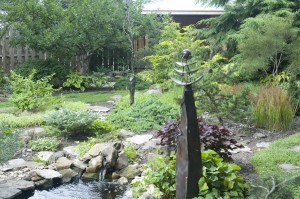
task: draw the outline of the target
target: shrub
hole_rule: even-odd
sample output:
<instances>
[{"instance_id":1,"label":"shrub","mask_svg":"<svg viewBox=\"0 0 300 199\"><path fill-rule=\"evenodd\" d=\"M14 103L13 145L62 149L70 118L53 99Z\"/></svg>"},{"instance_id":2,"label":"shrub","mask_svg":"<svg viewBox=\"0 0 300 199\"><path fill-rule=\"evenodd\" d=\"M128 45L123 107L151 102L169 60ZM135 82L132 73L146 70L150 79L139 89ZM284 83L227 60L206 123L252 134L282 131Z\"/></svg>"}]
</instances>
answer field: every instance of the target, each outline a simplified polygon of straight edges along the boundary
<instances>
[{"instance_id":1,"label":"shrub","mask_svg":"<svg viewBox=\"0 0 300 199\"><path fill-rule=\"evenodd\" d=\"M199 196L195 199L216 198L233 199L237 199L246 198L249 191L249 186L243 182L243 178L237 175L237 172L241 169L238 165L225 162L219 156L215 151L211 150L201 152L203 168L203 175L199 181Z\"/></svg>"},{"instance_id":2,"label":"shrub","mask_svg":"<svg viewBox=\"0 0 300 199\"><path fill-rule=\"evenodd\" d=\"M278 87L273 85L268 85L261 88L257 95L254 99L253 113L255 121L257 127L265 128L271 130L285 131L289 129L293 120L295 113L295 109L287 93Z\"/></svg>"},{"instance_id":3,"label":"shrub","mask_svg":"<svg viewBox=\"0 0 300 199\"><path fill-rule=\"evenodd\" d=\"M19 109L24 110L29 110L37 108L49 103L53 100L52 93L58 89L53 89L51 84L49 84L49 82L52 77L52 74L51 76L47 76L35 82L33 79L34 75L35 77L36 72L34 69L28 77L24 77L15 73L15 72L11 71L11 83L13 91L13 93L10 98L10 99Z\"/></svg>"},{"instance_id":4,"label":"shrub","mask_svg":"<svg viewBox=\"0 0 300 199\"><path fill-rule=\"evenodd\" d=\"M30 141L29 144L30 148L35 151L49 150L50 151L56 151L60 143L60 142L57 138L51 137L46 137L42 138L39 138L35 140Z\"/></svg>"},{"instance_id":5,"label":"shrub","mask_svg":"<svg viewBox=\"0 0 300 199\"><path fill-rule=\"evenodd\" d=\"M236 199L246 198L249 191L249 186L243 182L243 178L237 175L237 172L241 169L238 165L225 162L219 157L217 153L211 150L206 151L201 151L203 170L202 176L199 180L199 196L197 199L213 198ZM160 156L153 158L148 162L143 176L137 181L132 184L133 190L133 197L138 198L142 192L146 191L149 185L153 184L155 188L154 196L165 198L175 198L176 190L175 184L176 164L176 158L174 154L167 158Z\"/></svg>"},{"instance_id":6,"label":"shrub","mask_svg":"<svg viewBox=\"0 0 300 199\"><path fill-rule=\"evenodd\" d=\"M135 148L134 145L129 142L124 146L124 154L128 157L129 161L133 162L136 158L138 155L138 153Z\"/></svg>"},{"instance_id":7,"label":"shrub","mask_svg":"<svg viewBox=\"0 0 300 199\"><path fill-rule=\"evenodd\" d=\"M107 77L104 73L98 72L93 72L92 74L87 77L90 84L94 84L97 88L101 88L104 84L108 83L108 75Z\"/></svg>"},{"instance_id":8,"label":"shrub","mask_svg":"<svg viewBox=\"0 0 300 199\"><path fill-rule=\"evenodd\" d=\"M58 129L62 135L66 135L68 136L73 135L77 135L80 133L91 133L91 128L92 124L98 117L97 115L89 111L84 110L82 111L77 111L77 112L66 109L61 109L61 110L54 112L51 113L45 117L46 123L46 124L50 126Z\"/></svg>"},{"instance_id":9,"label":"shrub","mask_svg":"<svg viewBox=\"0 0 300 199\"><path fill-rule=\"evenodd\" d=\"M106 134L112 131L113 130L113 126L109 122L101 120L102 119L96 119L91 125L91 131L95 133L98 137L104 134Z\"/></svg>"},{"instance_id":10,"label":"shrub","mask_svg":"<svg viewBox=\"0 0 300 199\"><path fill-rule=\"evenodd\" d=\"M48 59L46 60L32 60L24 62L25 63L18 64L14 70L15 72L16 73L24 77L25 77L29 76L32 70L34 69L37 71L33 79L34 80L36 81L50 75L54 74L52 80L50 81L52 85L58 86L62 86L62 81L63 83L66 79L69 72L67 68L56 60L54 59Z\"/></svg>"},{"instance_id":11,"label":"shrub","mask_svg":"<svg viewBox=\"0 0 300 199\"><path fill-rule=\"evenodd\" d=\"M118 90L128 90L130 87L130 80L129 82L130 76L125 76L120 78L119 78L114 85L114 88ZM135 79L136 80L135 87L136 90L144 90L149 88L150 84L143 80L137 76Z\"/></svg>"},{"instance_id":12,"label":"shrub","mask_svg":"<svg viewBox=\"0 0 300 199\"><path fill-rule=\"evenodd\" d=\"M203 118L198 118L199 136L201 144L201 148L205 150L211 149L215 151L222 157L227 160L231 160L231 155L230 150L243 147L242 145L238 145L236 140L228 138L230 134L227 128L219 127L216 125L209 124L201 119ZM177 142L176 138L180 135L179 124L176 120L170 120L165 123L165 125L162 130L158 131L158 136L161 137L161 146L167 146L167 150L176 150Z\"/></svg>"},{"instance_id":13,"label":"shrub","mask_svg":"<svg viewBox=\"0 0 300 199\"><path fill-rule=\"evenodd\" d=\"M9 128L18 128L34 126L40 126L44 124L45 124L44 114L39 113L28 115L22 115L18 116L11 114L6 113L2 113L1 115L0 113L0 121L1 121L7 124Z\"/></svg>"},{"instance_id":14,"label":"shrub","mask_svg":"<svg viewBox=\"0 0 300 199\"><path fill-rule=\"evenodd\" d=\"M19 143L18 136L19 138L18 132L16 132L11 128L10 128L8 124L2 121L0 123L0 165L3 164L9 160L13 157L20 146L20 141Z\"/></svg>"},{"instance_id":15,"label":"shrub","mask_svg":"<svg viewBox=\"0 0 300 199\"><path fill-rule=\"evenodd\" d=\"M67 80L63 83L63 87L66 87L80 89L82 91L83 91L90 86L90 84L88 78L88 77L83 75L78 72L73 72L67 75Z\"/></svg>"},{"instance_id":16,"label":"shrub","mask_svg":"<svg viewBox=\"0 0 300 199\"><path fill-rule=\"evenodd\" d=\"M84 156L96 143L96 139L94 138L92 138L88 137L88 141L79 142L79 141L74 142L78 145L75 147L75 151L78 151L79 153L80 154L76 157L80 158Z\"/></svg>"},{"instance_id":17,"label":"shrub","mask_svg":"<svg viewBox=\"0 0 300 199\"><path fill-rule=\"evenodd\" d=\"M116 105L116 109L108 116L108 120L113 124L115 128L124 128L128 130L139 132L154 128L158 129L166 120L173 118L178 118L179 112L176 108L171 105L166 103L159 99L154 95L137 95L135 102L132 106L129 106L129 98L122 98Z\"/></svg>"}]
</instances>

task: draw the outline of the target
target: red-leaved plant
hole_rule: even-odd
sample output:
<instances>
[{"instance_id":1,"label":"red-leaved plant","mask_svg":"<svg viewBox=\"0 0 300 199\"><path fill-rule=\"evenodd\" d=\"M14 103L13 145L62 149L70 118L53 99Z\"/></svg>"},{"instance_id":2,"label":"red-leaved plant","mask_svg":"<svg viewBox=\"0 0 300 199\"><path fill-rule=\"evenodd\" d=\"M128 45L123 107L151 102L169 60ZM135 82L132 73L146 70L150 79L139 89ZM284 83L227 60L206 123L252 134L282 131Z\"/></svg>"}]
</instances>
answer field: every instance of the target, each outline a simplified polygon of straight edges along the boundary
<instances>
[{"instance_id":1,"label":"red-leaved plant","mask_svg":"<svg viewBox=\"0 0 300 199\"><path fill-rule=\"evenodd\" d=\"M216 151L220 156L226 160L231 160L232 153L229 151L231 150L244 147L243 145L239 145L235 139L230 138L229 130L223 127L218 127L217 125L209 124L202 119L203 118L198 118L199 133L199 137L201 145L201 150L206 150L210 149ZM167 147L167 150L172 151L176 150L177 142L177 137L181 135L179 127L179 122L175 120L170 120L165 123L165 125L162 130L159 131L157 136L161 138L161 145Z\"/></svg>"}]
</instances>

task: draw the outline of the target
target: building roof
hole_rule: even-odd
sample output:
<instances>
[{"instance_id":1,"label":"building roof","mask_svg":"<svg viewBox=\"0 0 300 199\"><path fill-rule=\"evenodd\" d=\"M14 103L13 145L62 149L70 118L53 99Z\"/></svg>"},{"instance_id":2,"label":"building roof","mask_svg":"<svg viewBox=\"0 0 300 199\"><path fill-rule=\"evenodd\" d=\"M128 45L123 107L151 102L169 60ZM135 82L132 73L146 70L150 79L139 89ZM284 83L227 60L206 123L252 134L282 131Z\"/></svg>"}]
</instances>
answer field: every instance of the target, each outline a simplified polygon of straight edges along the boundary
<instances>
[{"instance_id":1,"label":"building roof","mask_svg":"<svg viewBox=\"0 0 300 199\"><path fill-rule=\"evenodd\" d=\"M218 15L223 14L224 10L223 8L219 8L208 6L203 5L199 3L197 4L196 5L195 0L152 0L152 1L144 6L143 13L151 13L155 12L163 14L180 15Z\"/></svg>"}]
</instances>

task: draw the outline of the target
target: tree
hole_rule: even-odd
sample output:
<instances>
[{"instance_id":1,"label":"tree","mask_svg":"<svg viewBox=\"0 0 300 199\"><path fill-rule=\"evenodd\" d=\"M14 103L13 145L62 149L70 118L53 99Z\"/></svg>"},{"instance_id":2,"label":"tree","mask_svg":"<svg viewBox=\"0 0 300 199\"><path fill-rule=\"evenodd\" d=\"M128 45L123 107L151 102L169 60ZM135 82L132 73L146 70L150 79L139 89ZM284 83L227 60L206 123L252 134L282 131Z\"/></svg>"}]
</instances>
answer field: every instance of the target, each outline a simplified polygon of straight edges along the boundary
<instances>
[{"instance_id":1,"label":"tree","mask_svg":"<svg viewBox=\"0 0 300 199\"><path fill-rule=\"evenodd\" d=\"M282 69L284 61L288 66L293 61L288 58L293 58L299 55L298 50L299 42L297 41L298 33L298 28L293 27L293 16L286 16L285 18L270 14L262 14L252 18L247 18L244 23L241 27L240 31L237 33L238 49L241 54L237 55L242 62L241 65L247 68L248 71L255 71L259 70L264 71L267 76L271 66L271 73L276 76Z\"/></svg>"},{"instance_id":2,"label":"tree","mask_svg":"<svg viewBox=\"0 0 300 199\"><path fill-rule=\"evenodd\" d=\"M82 66L86 72L88 66L89 60L92 54L100 52L105 48L121 47L125 45L125 38L122 32L122 0L113 1L111 0L66 0L62 1L58 0L8 0L1 3L0 8L6 12L2 12L1 19L5 26L4 31L12 27L17 30L19 34L14 35L12 44L16 46L28 46L32 49L49 52L52 56L63 59L68 59L73 56L78 55L85 56Z\"/></svg>"}]
</instances>

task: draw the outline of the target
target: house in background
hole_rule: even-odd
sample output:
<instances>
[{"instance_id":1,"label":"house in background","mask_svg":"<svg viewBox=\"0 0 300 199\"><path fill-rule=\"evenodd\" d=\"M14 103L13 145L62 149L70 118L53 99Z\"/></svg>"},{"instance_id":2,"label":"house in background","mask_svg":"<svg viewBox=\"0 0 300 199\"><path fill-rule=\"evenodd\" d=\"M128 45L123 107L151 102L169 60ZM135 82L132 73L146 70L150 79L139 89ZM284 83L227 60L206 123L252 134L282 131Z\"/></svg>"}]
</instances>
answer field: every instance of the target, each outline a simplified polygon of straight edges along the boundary
<instances>
[{"instance_id":1,"label":"house in background","mask_svg":"<svg viewBox=\"0 0 300 199\"><path fill-rule=\"evenodd\" d=\"M183 26L194 24L201 20L213 17L218 16L224 13L224 8L218 8L195 3L195 0L153 0L144 6L143 13L146 14L152 13L163 14L168 14L172 16L175 22L179 23ZM148 45L148 41L147 37L142 37L138 39L134 42L134 47L135 51Z\"/></svg>"},{"instance_id":2,"label":"house in background","mask_svg":"<svg viewBox=\"0 0 300 199\"><path fill-rule=\"evenodd\" d=\"M224 13L224 9L223 8L219 8L203 5L199 3L195 3L195 0L153 0L153 1L145 5L143 11L145 14L149 13L168 14L172 16L175 21L179 23L183 26L191 25L196 23L202 19L218 16Z\"/></svg>"}]
</instances>

